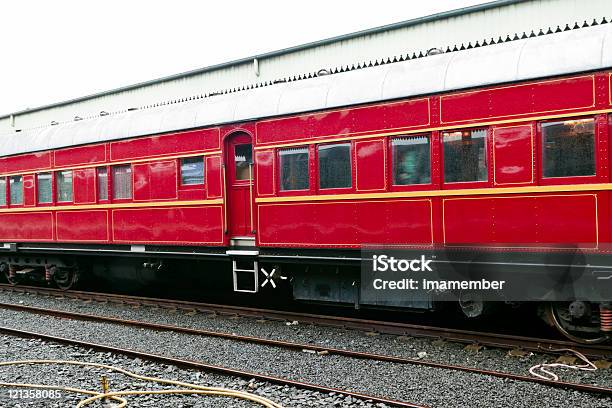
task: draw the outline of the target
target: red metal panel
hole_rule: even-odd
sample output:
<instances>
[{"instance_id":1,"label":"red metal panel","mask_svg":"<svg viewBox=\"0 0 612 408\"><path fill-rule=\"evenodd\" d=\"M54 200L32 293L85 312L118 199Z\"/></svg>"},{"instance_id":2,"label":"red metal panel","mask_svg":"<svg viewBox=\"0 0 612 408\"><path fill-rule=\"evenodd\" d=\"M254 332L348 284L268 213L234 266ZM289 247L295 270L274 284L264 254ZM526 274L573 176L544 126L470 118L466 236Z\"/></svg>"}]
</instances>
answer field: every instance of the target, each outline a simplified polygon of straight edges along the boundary
<instances>
[{"instance_id":1,"label":"red metal panel","mask_svg":"<svg viewBox=\"0 0 612 408\"><path fill-rule=\"evenodd\" d=\"M122 209L112 210L113 230L113 241L118 242L147 243L163 243L188 245L195 244L218 245L222 244L224 237L222 224L223 220L222 205L201 207L187 207L143 209Z\"/></svg>"},{"instance_id":2,"label":"red metal panel","mask_svg":"<svg viewBox=\"0 0 612 408\"><path fill-rule=\"evenodd\" d=\"M485 203L493 208L494 212L491 216L489 227L493 236L490 240L485 242L487 244L495 243L503 246L507 244L511 246L524 246L529 243L539 246L542 242L541 227L540 223L541 219L538 209L538 205L546 202L545 197L507 197L505 198L483 199ZM555 202L550 202L546 205L558 205L560 201ZM475 209L470 209L468 213L472 214ZM544 244L549 247L550 242Z\"/></svg>"},{"instance_id":3,"label":"red metal panel","mask_svg":"<svg viewBox=\"0 0 612 408\"><path fill-rule=\"evenodd\" d=\"M451 245L467 245L472 244L477 245L493 242L494 236L491 222L494 217L493 199L477 198L452 198L448 199L443 199L443 234L444 244Z\"/></svg>"},{"instance_id":4,"label":"red metal panel","mask_svg":"<svg viewBox=\"0 0 612 408\"><path fill-rule=\"evenodd\" d=\"M497 127L493 129L493 157L494 185L533 183L534 178L534 134L532 124L513 126Z\"/></svg>"},{"instance_id":5,"label":"red metal panel","mask_svg":"<svg viewBox=\"0 0 612 408\"><path fill-rule=\"evenodd\" d=\"M309 135L323 136L328 135L341 135L355 132L354 120L358 116L354 110L338 110L315 114L308 117L311 123ZM298 133L296 134L288 134L284 136L287 138L292 138L302 136L304 135Z\"/></svg>"},{"instance_id":6,"label":"red metal panel","mask_svg":"<svg viewBox=\"0 0 612 408\"><path fill-rule=\"evenodd\" d=\"M608 73L608 104L612 106L612 73Z\"/></svg>"},{"instance_id":7,"label":"red metal panel","mask_svg":"<svg viewBox=\"0 0 612 408\"><path fill-rule=\"evenodd\" d=\"M133 191L134 200L142 201L149 200L151 195L150 192L151 186L149 182L149 168L148 164L135 164L132 166L134 185L134 193Z\"/></svg>"},{"instance_id":8,"label":"red metal panel","mask_svg":"<svg viewBox=\"0 0 612 408\"><path fill-rule=\"evenodd\" d=\"M111 143L110 148L112 161L123 160L138 158L180 154L220 148L219 141L220 135L219 128L213 128L172 134L144 137Z\"/></svg>"},{"instance_id":9,"label":"red metal panel","mask_svg":"<svg viewBox=\"0 0 612 408\"><path fill-rule=\"evenodd\" d=\"M176 160L133 165L134 179L134 201L142 201L162 199L177 199L177 169Z\"/></svg>"},{"instance_id":10,"label":"red metal panel","mask_svg":"<svg viewBox=\"0 0 612 408\"><path fill-rule=\"evenodd\" d=\"M260 205L258 209L259 221L258 234L259 244L263 246L305 246L358 247L368 244L387 244L428 246L432 244L431 207L431 199L400 199L381 201L355 201L267 204Z\"/></svg>"},{"instance_id":11,"label":"red metal panel","mask_svg":"<svg viewBox=\"0 0 612 408\"><path fill-rule=\"evenodd\" d=\"M480 90L449 95L441 96L441 119L442 123L523 115L528 114L557 112L567 110L593 107L595 103L594 82L594 75L547 81Z\"/></svg>"},{"instance_id":12,"label":"red metal panel","mask_svg":"<svg viewBox=\"0 0 612 408\"><path fill-rule=\"evenodd\" d=\"M58 241L81 242L105 242L109 241L108 230L108 210L89 210L85 211L58 211L56 214L56 232Z\"/></svg>"},{"instance_id":13,"label":"red metal panel","mask_svg":"<svg viewBox=\"0 0 612 408\"><path fill-rule=\"evenodd\" d=\"M99 163L105 162L106 158L106 150L105 145L101 144L102 145L84 146L69 148L63 148L54 152L54 158L55 166L59 167L77 165Z\"/></svg>"},{"instance_id":14,"label":"red metal panel","mask_svg":"<svg viewBox=\"0 0 612 408\"><path fill-rule=\"evenodd\" d=\"M597 197L593 194L557 194L553 195L467 198L444 199L444 237L446 245L455 246L491 244L536 247L551 247L567 244L578 244L591 248L597 247L598 240Z\"/></svg>"},{"instance_id":15,"label":"red metal panel","mask_svg":"<svg viewBox=\"0 0 612 408\"><path fill-rule=\"evenodd\" d=\"M51 152L43 152L39 153L26 154L10 157L0 158L0 173L8 173L41 169L47 169L51 167Z\"/></svg>"},{"instance_id":16,"label":"red metal panel","mask_svg":"<svg viewBox=\"0 0 612 408\"><path fill-rule=\"evenodd\" d=\"M36 202L36 192L34 179L34 175L25 175L23 178L23 182L24 198L23 196L25 206L35 206Z\"/></svg>"},{"instance_id":17,"label":"red metal panel","mask_svg":"<svg viewBox=\"0 0 612 408\"><path fill-rule=\"evenodd\" d=\"M356 119L356 127L359 128L361 126L369 128L374 127L378 128L382 116L384 119L384 128L389 129L424 126L430 124L430 102L428 98L420 99L382 105L376 108L369 110L369 116L361 115ZM376 124L372 122L376 120Z\"/></svg>"},{"instance_id":18,"label":"red metal panel","mask_svg":"<svg viewBox=\"0 0 612 408\"><path fill-rule=\"evenodd\" d=\"M369 141L355 141L356 170L356 175L357 191L380 191L386 189L386 161L385 140L371 140Z\"/></svg>"},{"instance_id":19,"label":"red metal panel","mask_svg":"<svg viewBox=\"0 0 612 408\"><path fill-rule=\"evenodd\" d=\"M177 199L177 163L175 159L171 161L159 162L149 164L149 182L152 186L151 191L151 199Z\"/></svg>"},{"instance_id":20,"label":"red metal panel","mask_svg":"<svg viewBox=\"0 0 612 408\"><path fill-rule=\"evenodd\" d=\"M256 173L255 178L257 185L256 192L258 196L266 196L273 195L275 192L276 183L275 170L274 150L261 150L255 152Z\"/></svg>"},{"instance_id":21,"label":"red metal panel","mask_svg":"<svg viewBox=\"0 0 612 408\"><path fill-rule=\"evenodd\" d=\"M257 144L264 144L303 140L329 136L378 131L401 128L410 128L429 125L429 99L424 99L414 100L349 109L330 111L315 114L257 122Z\"/></svg>"},{"instance_id":22,"label":"red metal panel","mask_svg":"<svg viewBox=\"0 0 612 408\"><path fill-rule=\"evenodd\" d=\"M578 194L568 195L552 195L538 198L538 226L540 230L540 242L557 244L572 243L580 244L590 248L598 247L598 209L597 196L593 194ZM507 218L507 222L512 222L511 218Z\"/></svg>"},{"instance_id":23,"label":"red metal panel","mask_svg":"<svg viewBox=\"0 0 612 408\"><path fill-rule=\"evenodd\" d=\"M609 131L607 114L595 115L595 136L596 142L595 146L596 156L596 171L598 182L609 182L609 139L610 135Z\"/></svg>"},{"instance_id":24,"label":"red metal panel","mask_svg":"<svg viewBox=\"0 0 612 408\"><path fill-rule=\"evenodd\" d=\"M205 186L206 184L208 198L217 198L222 196L222 186L223 184L221 166L221 156L207 156L206 158L205 171L206 175L205 180Z\"/></svg>"},{"instance_id":25,"label":"red metal panel","mask_svg":"<svg viewBox=\"0 0 612 408\"><path fill-rule=\"evenodd\" d=\"M178 194L178 200L184 200L188 201L195 200L201 200L206 199L206 192L204 187L199 187L201 188L179 189Z\"/></svg>"},{"instance_id":26,"label":"red metal panel","mask_svg":"<svg viewBox=\"0 0 612 408\"><path fill-rule=\"evenodd\" d=\"M96 172L95 168L91 168L87 169L78 169L73 171L73 178L74 204L90 204L96 202Z\"/></svg>"},{"instance_id":27,"label":"red metal panel","mask_svg":"<svg viewBox=\"0 0 612 408\"><path fill-rule=\"evenodd\" d=\"M0 214L0 236L2 240L7 241L11 240L18 241L53 241L53 216L51 211L38 213L12 213L14 214L4 213Z\"/></svg>"},{"instance_id":28,"label":"red metal panel","mask_svg":"<svg viewBox=\"0 0 612 408\"><path fill-rule=\"evenodd\" d=\"M304 115L306 116L301 116L278 119L261 121L256 124L256 144L272 143L276 143L297 138L307 136L311 134L310 128L312 115Z\"/></svg>"}]
</instances>

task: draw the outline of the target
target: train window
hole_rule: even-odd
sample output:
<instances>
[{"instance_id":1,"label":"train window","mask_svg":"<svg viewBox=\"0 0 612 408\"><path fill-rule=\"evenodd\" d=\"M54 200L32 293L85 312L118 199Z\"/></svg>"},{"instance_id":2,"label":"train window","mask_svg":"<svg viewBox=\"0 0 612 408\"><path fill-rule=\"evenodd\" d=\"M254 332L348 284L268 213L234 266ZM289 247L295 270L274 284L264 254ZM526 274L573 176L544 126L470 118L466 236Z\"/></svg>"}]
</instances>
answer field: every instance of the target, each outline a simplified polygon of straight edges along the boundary
<instances>
[{"instance_id":1,"label":"train window","mask_svg":"<svg viewBox=\"0 0 612 408\"><path fill-rule=\"evenodd\" d=\"M251 144L242 144L235 146L235 176L236 180L250 180L250 174L251 170L250 167L253 162L252 159L252 149Z\"/></svg>"},{"instance_id":2,"label":"train window","mask_svg":"<svg viewBox=\"0 0 612 408\"><path fill-rule=\"evenodd\" d=\"M72 171L60 171L56 173L57 202L71 202L73 195L73 178Z\"/></svg>"},{"instance_id":3,"label":"train window","mask_svg":"<svg viewBox=\"0 0 612 408\"><path fill-rule=\"evenodd\" d=\"M340 143L342 144L322 145L318 146L318 149L320 188L324 189L331 188L350 188L352 185L351 148L350 143Z\"/></svg>"},{"instance_id":4,"label":"train window","mask_svg":"<svg viewBox=\"0 0 612 408\"><path fill-rule=\"evenodd\" d=\"M22 176L12 176L9 178L10 190L10 204L16 205L23 204L23 180Z\"/></svg>"},{"instance_id":5,"label":"train window","mask_svg":"<svg viewBox=\"0 0 612 408\"><path fill-rule=\"evenodd\" d=\"M204 157L191 157L187 158L181 159L181 185L195 185L204 184Z\"/></svg>"},{"instance_id":6,"label":"train window","mask_svg":"<svg viewBox=\"0 0 612 408\"><path fill-rule=\"evenodd\" d=\"M430 165L430 142L428 136L411 136L396 138L391 140L393 163L393 181L394 185L427 184L431 183Z\"/></svg>"},{"instance_id":7,"label":"train window","mask_svg":"<svg viewBox=\"0 0 612 408\"><path fill-rule=\"evenodd\" d=\"M562 177L595 175L595 171L594 118L542 123L542 141L543 173L544 177Z\"/></svg>"},{"instance_id":8,"label":"train window","mask_svg":"<svg viewBox=\"0 0 612 408\"><path fill-rule=\"evenodd\" d=\"M132 170L130 165L121 165L112 167L113 185L112 183L113 191L113 199L127 199L132 198Z\"/></svg>"},{"instance_id":9,"label":"train window","mask_svg":"<svg viewBox=\"0 0 612 408\"><path fill-rule=\"evenodd\" d=\"M101 168L97 168L97 180L98 196L99 200L108 200L108 179L107 168L103 167L99 167Z\"/></svg>"},{"instance_id":10,"label":"train window","mask_svg":"<svg viewBox=\"0 0 612 408\"><path fill-rule=\"evenodd\" d=\"M51 173L41 173L37 175L37 189L38 203L52 203L52 180Z\"/></svg>"},{"instance_id":11,"label":"train window","mask_svg":"<svg viewBox=\"0 0 612 408\"><path fill-rule=\"evenodd\" d=\"M443 132L444 160L444 181L448 183L451 182L462 182L487 181L488 177L488 173L486 159L486 129L478 129L474 130L467 130L448 132Z\"/></svg>"},{"instance_id":12,"label":"train window","mask_svg":"<svg viewBox=\"0 0 612 408\"><path fill-rule=\"evenodd\" d=\"M309 189L309 159L308 148L304 147L305 148L284 149L279 151L281 181L280 188L283 191L298 190L305 190Z\"/></svg>"},{"instance_id":13,"label":"train window","mask_svg":"<svg viewBox=\"0 0 612 408\"><path fill-rule=\"evenodd\" d=\"M0 180L0 205L4 206L5 205L7 204L6 185L6 177L1 177Z\"/></svg>"}]
</instances>

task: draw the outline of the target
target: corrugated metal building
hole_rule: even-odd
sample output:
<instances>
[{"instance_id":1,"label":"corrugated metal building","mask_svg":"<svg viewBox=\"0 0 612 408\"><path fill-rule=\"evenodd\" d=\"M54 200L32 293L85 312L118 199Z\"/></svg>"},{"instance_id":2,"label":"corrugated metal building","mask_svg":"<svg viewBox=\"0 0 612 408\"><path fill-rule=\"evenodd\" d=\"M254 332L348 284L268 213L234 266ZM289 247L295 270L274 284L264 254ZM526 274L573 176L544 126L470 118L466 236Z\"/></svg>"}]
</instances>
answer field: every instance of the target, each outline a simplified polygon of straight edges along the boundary
<instances>
[{"instance_id":1,"label":"corrugated metal building","mask_svg":"<svg viewBox=\"0 0 612 408\"><path fill-rule=\"evenodd\" d=\"M529 35L533 32L570 28L588 22L612 19L609 0L500 0L480 5L451 11L333 38L176 75L59 103L19 112L0 117L0 136L19 136L15 131L73 121L76 116L83 118L98 116L102 112L120 112L135 108L140 109L166 102L172 102L193 97L266 84L289 78L315 76L322 69L331 71L337 68L426 53L433 48L444 49L479 44L492 39Z\"/></svg>"}]
</instances>

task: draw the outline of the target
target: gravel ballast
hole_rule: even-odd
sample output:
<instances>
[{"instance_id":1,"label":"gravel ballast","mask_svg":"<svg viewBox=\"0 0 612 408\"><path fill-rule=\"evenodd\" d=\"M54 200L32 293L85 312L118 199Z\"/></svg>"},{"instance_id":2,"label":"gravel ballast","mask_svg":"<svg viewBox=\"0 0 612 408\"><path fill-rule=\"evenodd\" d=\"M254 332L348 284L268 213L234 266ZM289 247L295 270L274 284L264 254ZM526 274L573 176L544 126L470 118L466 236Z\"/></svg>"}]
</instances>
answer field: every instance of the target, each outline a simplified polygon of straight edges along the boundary
<instances>
[{"instance_id":1,"label":"gravel ballast","mask_svg":"<svg viewBox=\"0 0 612 408\"><path fill-rule=\"evenodd\" d=\"M287 407L311 407L315 406L344 407L384 407L384 404L373 404L336 394L327 394L268 383L251 379L236 378L146 361L105 352L97 352L91 349L63 345L36 339L29 339L5 335L0 335L0 353L3 361L42 359L83 361L114 366L145 376L181 381L203 386L220 387L249 392L268 398ZM100 368L92 368L68 365L21 365L0 367L0 381L15 383L49 384L97 391L101 391L101 376L106 376L109 382L111 391L172 389L177 387L138 380ZM262 407L258 404L234 398L191 395L146 395L142 396L127 396L128 407L159 407L194 408L217 407ZM43 397L27 396L26 388L0 387L0 407L63 407L73 407L88 396L64 391L58 391ZM113 406L94 403L92 407Z\"/></svg>"},{"instance_id":2,"label":"gravel ballast","mask_svg":"<svg viewBox=\"0 0 612 408\"><path fill-rule=\"evenodd\" d=\"M433 406L512 406L611 406L610 401L585 393L556 389L536 384L506 380L499 378L432 368L355 359L332 355L324 356L228 340L166 332L154 332L112 324L71 321L4 310L0 314L7 326L22 328L79 339L147 351L153 350L170 356L203 361L224 366L273 375ZM0 296L0 301L43 307L222 331L262 337L314 343L329 346L411 357L421 356L425 359L488 368L525 374L529 367L552 357L540 355L519 359L507 357L503 350L485 350L475 354L465 353L459 345L434 345L430 340L385 336L367 336L360 332L268 321L264 323L251 319L236 319L187 314L160 309L140 308L110 304L89 303L73 300L3 292ZM561 379L610 386L610 370L592 373L561 372ZM10 322L20 322L16 327Z\"/></svg>"}]
</instances>

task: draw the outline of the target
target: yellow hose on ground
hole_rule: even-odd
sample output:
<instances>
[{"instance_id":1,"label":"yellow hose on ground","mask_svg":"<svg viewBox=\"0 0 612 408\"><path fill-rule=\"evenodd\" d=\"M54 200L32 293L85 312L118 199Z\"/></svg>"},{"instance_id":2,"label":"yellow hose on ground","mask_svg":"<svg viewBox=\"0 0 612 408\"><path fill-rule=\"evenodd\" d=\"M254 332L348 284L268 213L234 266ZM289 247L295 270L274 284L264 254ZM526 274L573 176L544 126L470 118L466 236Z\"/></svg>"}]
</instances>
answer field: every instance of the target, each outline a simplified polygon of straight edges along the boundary
<instances>
[{"instance_id":1,"label":"yellow hose on ground","mask_svg":"<svg viewBox=\"0 0 612 408\"><path fill-rule=\"evenodd\" d=\"M149 395L172 394L193 394L219 396L248 400L259 404L267 408L283 408L281 405L267 398L250 393L241 391L217 387L208 387L179 381L146 376L140 375L118 367L97 363L66 360L20 360L16 361L0 362L0 367L15 365L70 365L94 367L114 371L139 380L187 388L188 389L149 390L127 391L100 393L100 392L69 387L38 384L12 383L0 382L0 386L7 387L12 387L59 390L92 396L78 403L76 408L81 408L97 400L108 398L118 402L117 408L122 408L127 406L127 400L121 397L129 395Z\"/></svg>"}]
</instances>

